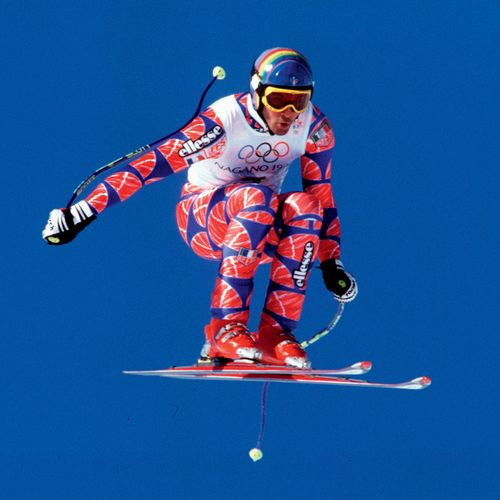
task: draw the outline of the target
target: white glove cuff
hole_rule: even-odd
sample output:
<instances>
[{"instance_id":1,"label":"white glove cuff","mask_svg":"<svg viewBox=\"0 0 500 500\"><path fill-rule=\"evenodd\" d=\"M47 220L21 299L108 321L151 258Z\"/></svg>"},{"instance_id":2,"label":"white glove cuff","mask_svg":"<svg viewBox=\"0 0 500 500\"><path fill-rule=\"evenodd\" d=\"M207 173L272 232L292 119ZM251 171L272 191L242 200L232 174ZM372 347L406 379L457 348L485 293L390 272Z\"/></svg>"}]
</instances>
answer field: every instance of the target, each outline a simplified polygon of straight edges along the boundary
<instances>
[{"instance_id":1,"label":"white glove cuff","mask_svg":"<svg viewBox=\"0 0 500 500\"><path fill-rule=\"evenodd\" d=\"M86 200L81 200L81 201L71 206L70 211L73 217L73 221L75 225L80 223L84 221L94 215L92 210L90 206Z\"/></svg>"}]
</instances>

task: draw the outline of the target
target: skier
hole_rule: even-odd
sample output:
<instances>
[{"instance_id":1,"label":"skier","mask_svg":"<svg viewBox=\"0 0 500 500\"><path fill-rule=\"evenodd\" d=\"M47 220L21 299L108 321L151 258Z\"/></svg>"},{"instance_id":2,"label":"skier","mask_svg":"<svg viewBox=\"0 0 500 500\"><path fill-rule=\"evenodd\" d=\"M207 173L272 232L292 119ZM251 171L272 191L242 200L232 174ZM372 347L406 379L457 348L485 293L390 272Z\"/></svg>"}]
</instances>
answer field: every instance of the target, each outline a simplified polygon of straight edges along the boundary
<instances>
[{"instance_id":1,"label":"skier","mask_svg":"<svg viewBox=\"0 0 500 500\"><path fill-rule=\"evenodd\" d=\"M102 181L88 197L66 209L53 209L42 236L50 244L63 244L71 241L107 208L130 197L142 187L185 169L187 176L176 211L179 230L183 239L197 255L218 262L218 272L211 300L211 320L205 328L206 341L202 354L205 358L247 359L302 368L311 367L308 358L293 334L299 322L310 271L315 259L319 259L325 285L339 302L350 302L357 294L356 279L343 268L340 258L340 227L331 186L331 160L334 136L330 122L311 101L314 84L311 68L305 57L294 49L278 47L264 51L255 61L252 67L249 92L234 94L216 101L180 131L157 146L121 165ZM250 333L248 329L249 310L254 278L258 264L271 263L269 286L257 333ZM302 191L280 193L281 186L292 162L300 157Z\"/></svg>"}]
</instances>

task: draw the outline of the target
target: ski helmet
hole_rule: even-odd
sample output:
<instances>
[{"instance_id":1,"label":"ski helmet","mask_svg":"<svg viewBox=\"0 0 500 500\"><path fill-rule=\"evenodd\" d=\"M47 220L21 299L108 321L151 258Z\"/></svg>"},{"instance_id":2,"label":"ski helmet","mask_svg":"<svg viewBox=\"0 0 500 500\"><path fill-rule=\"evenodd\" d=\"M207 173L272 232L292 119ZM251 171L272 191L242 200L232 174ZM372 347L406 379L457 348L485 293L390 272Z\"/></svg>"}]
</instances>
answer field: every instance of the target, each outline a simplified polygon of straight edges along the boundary
<instances>
[{"instance_id":1,"label":"ski helmet","mask_svg":"<svg viewBox=\"0 0 500 500\"><path fill-rule=\"evenodd\" d=\"M314 84L312 71L306 58L296 50L288 48L277 47L267 50L260 54L253 64L250 76L250 84L251 94L254 105L257 109L261 108L261 101L256 98L261 97L266 86L274 86L283 88L306 89L313 89Z\"/></svg>"}]
</instances>

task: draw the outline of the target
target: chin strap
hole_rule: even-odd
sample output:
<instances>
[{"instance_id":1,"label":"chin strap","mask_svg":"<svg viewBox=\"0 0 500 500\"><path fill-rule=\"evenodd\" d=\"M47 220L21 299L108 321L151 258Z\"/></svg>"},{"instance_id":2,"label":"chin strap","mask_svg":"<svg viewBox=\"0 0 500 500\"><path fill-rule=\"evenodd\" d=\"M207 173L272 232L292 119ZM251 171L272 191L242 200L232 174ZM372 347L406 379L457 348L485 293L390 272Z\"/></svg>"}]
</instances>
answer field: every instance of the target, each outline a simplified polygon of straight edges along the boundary
<instances>
[{"instance_id":1,"label":"chin strap","mask_svg":"<svg viewBox=\"0 0 500 500\"><path fill-rule=\"evenodd\" d=\"M275 135L271 130L262 112L263 104L261 99L261 95L263 88L258 75L255 71L250 78L250 86L253 91L258 98L259 102L257 107L255 107L253 96L251 96L252 105L254 109L266 126L268 131L271 135Z\"/></svg>"}]
</instances>

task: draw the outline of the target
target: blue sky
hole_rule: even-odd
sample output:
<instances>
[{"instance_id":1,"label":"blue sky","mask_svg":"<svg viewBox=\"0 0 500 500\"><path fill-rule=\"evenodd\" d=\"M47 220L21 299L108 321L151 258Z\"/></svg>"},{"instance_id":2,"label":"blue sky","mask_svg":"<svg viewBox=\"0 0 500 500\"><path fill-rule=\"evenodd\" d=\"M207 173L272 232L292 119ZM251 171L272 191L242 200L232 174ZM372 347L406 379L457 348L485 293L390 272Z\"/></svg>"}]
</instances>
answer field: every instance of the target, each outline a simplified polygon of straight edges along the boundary
<instances>
[{"instance_id":1,"label":"blue sky","mask_svg":"<svg viewBox=\"0 0 500 500\"><path fill-rule=\"evenodd\" d=\"M312 5L296 1L192 3L184 6L161 2L16 2L3 0L0 42L3 64L1 109L4 162L4 213L2 337L1 361L0 470L2 497L15 499L298 498L454 499L493 498L498 494L498 316L498 141L498 26L500 9L497 2L335 1ZM190 116L214 65L222 65L229 75L210 92L207 102L247 88L250 63L263 49L281 45L297 48L308 56L316 76L315 103L331 118L336 134L334 189L343 227L343 262L359 279L359 298L348 306L334 334L309 349L315 367L334 368L367 358L375 364L370 379L391 382L429 374L434 384L422 393L272 384L263 461L253 464L247 455L258 435L260 384L179 381L123 376L121 370L158 368L194 362L201 344L215 272L215 264L197 259L183 243L176 228L174 208L184 173L148 187L122 205L108 211L71 244L57 249L44 244L40 235L50 209L64 205L76 185L96 168L177 128ZM308 337L327 323L337 308L317 272L313 275L298 337ZM263 268L258 275L253 322L264 294L266 276ZM298 188L299 177L295 167L284 187Z\"/></svg>"}]
</instances>

